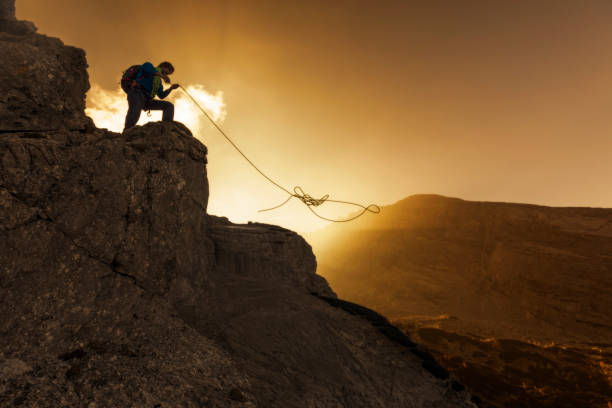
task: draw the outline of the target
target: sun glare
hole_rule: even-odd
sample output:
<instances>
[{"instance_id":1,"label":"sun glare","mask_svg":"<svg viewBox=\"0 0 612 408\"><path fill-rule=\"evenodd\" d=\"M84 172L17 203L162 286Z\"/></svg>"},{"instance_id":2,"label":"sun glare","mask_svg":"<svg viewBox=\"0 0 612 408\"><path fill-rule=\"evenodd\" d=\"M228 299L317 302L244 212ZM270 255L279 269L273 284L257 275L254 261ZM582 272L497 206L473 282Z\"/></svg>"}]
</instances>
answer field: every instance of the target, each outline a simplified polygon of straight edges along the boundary
<instances>
[{"instance_id":1,"label":"sun glare","mask_svg":"<svg viewBox=\"0 0 612 408\"><path fill-rule=\"evenodd\" d=\"M125 116L128 108L126 94L121 88L111 91L105 89L94 83L87 95L87 103L86 114L91 117L97 127L104 128L116 132L121 132L124 126ZM182 90L177 89L167 98L175 104L175 120L181 122L191 129L196 130L207 120L198 108ZM201 84L186 86L187 90L217 123L222 122L226 114L223 94L220 90L215 94L208 92ZM148 122L161 120L161 111L151 111L150 116L144 111L141 115L137 125L142 125Z\"/></svg>"}]
</instances>

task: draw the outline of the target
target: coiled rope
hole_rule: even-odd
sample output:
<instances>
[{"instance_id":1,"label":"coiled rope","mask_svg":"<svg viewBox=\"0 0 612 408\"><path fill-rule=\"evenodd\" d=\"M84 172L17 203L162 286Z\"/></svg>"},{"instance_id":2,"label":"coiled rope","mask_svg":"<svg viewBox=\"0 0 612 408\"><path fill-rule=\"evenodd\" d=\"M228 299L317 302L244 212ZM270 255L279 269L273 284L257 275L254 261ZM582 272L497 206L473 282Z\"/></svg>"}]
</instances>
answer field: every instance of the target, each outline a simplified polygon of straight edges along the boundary
<instances>
[{"instance_id":1,"label":"coiled rope","mask_svg":"<svg viewBox=\"0 0 612 408\"><path fill-rule=\"evenodd\" d=\"M293 193L288 190L261 171L239 148L216 123L202 107L198 102L183 86L179 85L182 90L194 103L214 126L226 139L243 157L252 167L271 183L288 194L289 196L285 201L274 207L258 211L260 212L269 211L277 209L288 203L292 198L296 198L303 202L314 215L324 220L334 222L346 222L351 221L361 216L366 212L371 212L376 214L380 213L380 206L373 204L366 206L357 203L345 201L329 199L329 195L327 194L318 199L314 198L308 194L299 186L294 187ZM312 207L317 207L326 202L330 202L351 205L362 208L358 214L346 219L332 219L322 216L312 209Z\"/></svg>"}]
</instances>

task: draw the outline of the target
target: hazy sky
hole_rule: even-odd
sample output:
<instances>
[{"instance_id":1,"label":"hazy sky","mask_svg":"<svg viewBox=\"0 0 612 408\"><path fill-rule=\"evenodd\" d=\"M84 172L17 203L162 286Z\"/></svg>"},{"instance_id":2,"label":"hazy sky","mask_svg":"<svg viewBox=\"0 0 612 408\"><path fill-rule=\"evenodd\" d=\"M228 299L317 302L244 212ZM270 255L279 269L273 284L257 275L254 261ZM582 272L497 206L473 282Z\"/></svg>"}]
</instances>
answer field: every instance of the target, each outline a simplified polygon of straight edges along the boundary
<instances>
[{"instance_id":1,"label":"hazy sky","mask_svg":"<svg viewBox=\"0 0 612 408\"><path fill-rule=\"evenodd\" d=\"M388 204L415 193L435 193L472 200L523 202L559 206L612 206L612 79L612 4L609 0L357 1L156 1L16 0L17 17L34 21L42 34L61 37L65 43L86 49L91 82L114 91L122 70L137 62L169 60L177 67L173 79L183 84L202 84L212 93L223 91L227 114L223 127L261 168L289 189L298 184L315 197L328 193L335 199ZM211 198L211 212L238 220L257 219L304 231L322 225L297 203L261 217L255 210L276 205L286 197L255 173L211 128L203 128L197 136L209 147ZM327 215L341 215L351 209L321 209Z\"/></svg>"}]
</instances>

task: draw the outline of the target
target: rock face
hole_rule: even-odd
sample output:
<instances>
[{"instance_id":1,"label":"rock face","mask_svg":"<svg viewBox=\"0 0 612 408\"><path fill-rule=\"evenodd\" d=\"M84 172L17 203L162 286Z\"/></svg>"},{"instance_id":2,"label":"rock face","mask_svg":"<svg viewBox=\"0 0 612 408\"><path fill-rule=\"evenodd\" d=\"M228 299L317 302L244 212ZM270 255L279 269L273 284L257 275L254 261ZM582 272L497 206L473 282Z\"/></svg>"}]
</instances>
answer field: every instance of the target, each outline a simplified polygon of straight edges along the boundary
<instances>
[{"instance_id":1,"label":"rock face","mask_svg":"<svg viewBox=\"0 0 612 408\"><path fill-rule=\"evenodd\" d=\"M173 291L178 285L187 290L182 284L177 283L177 270L188 273L192 285L201 286L199 270L207 270L212 261L212 244L192 245L204 237L208 188L206 176L206 150L185 127L178 125L139 128L125 136L97 131L90 134L65 132L6 134L0 142L2 155L2 217L5 228L27 234L4 243L29 241L28 247L47 251L45 265L67 250L61 243L68 243L86 256L109 266L118 273L132 278L137 285L160 294ZM44 260L18 252L17 248L3 247L5 264L12 273L35 271L44 265L28 264ZM46 226L42 235L36 234L36 246L22 225L34 227Z\"/></svg>"},{"instance_id":2,"label":"rock face","mask_svg":"<svg viewBox=\"0 0 612 408\"><path fill-rule=\"evenodd\" d=\"M74 129L82 129L92 122L84 115L85 93L89 88L88 76L86 70L87 64L83 50L64 46L60 40L35 33L36 29L32 23L16 20L14 1L1 0L0 5L0 46L3 68L0 72L0 132L8 131Z\"/></svg>"},{"instance_id":3,"label":"rock face","mask_svg":"<svg viewBox=\"0 0 612 408\"><path fill-rule=\"evenodd\" d=\"M416 341L426 346L475 394L481 396L488 406L504 407L521 406L540 407L605 406L612 392L612 326L610 315L612 308L612 209L584 208L554 208L521 204L473 202L431 195L416 195L384 208L379 216L360 219L342 229L332 227L308 238L318 255L319 270L341 297L378 310L404 329Z\"/></svg>"},{"instance_id":4,"label":"rock face","mask_svg":"<svg viewBox=\"0 0 612 408\"><path fill-rule=\"evenodd\" d=\"M0 2L0 20L14 20L16 19L15 10L15 6L14 1L2 1L4 2Z\"/></svg>"},{"instance_id":5,"label":"rock face","mask_svg":"<svg viewBox=\"0 0 612 408\"><path fill-rule=\"evenodd\" d=\"M316 262L310 246L297 234L279 227L260 224L235 225L223 218L206 215L209 190L206 174L206 148L180 123L154 123L119 134L79 125L87 122L81 109L87 84L83 53L42 36L0 33L6 70L11 88L2 91L21 101L15 106L7 98L0 107L0 406L93 407L469 407L469 395L414 344L388 334L398 331L379 317L374 324L356 313L346 313L325 280L316 274ZM60 68L75 64L73 79L79 79L68 95L48 94L48 75L60 75ZM16 82L24 55L53 58L21 82ZM2 17L15 11L11 2L1 1Z\"/></svg>"}]
</instances>

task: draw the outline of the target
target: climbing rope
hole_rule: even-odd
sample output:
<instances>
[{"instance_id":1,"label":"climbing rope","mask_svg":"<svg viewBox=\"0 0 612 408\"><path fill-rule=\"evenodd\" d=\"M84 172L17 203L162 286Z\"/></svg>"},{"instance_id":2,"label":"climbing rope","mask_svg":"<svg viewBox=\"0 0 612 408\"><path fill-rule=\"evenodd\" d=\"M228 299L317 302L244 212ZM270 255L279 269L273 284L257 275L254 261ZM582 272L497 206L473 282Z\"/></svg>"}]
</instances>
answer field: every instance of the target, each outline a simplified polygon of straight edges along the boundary
<instances>
[{"instance_id":1,"label":"climbing rope","mask_svg":"<svg viewBox=\"0 0 612 408\"><path fill-rule=\"evenodd\" d=\"M293 193L288 190L261 171L239 148L216 123L202 107L198 102L183 86L179 85L182 90L194 103L214 126L226 139L243 157L252 167L271 183L288 194L289 196L285 201L274 207L258 211L260 212L269 211L277 209L288 203L292 198L296 198L303 202L314 215L324 220L335 222L346 222L351 221L361 216L366 212L371 212L376 214L380 213L380 206L373 204L366 206L356 203L345 201L335 200L329 199L329 195L327 194L318 199L314 198L308 194L299 186L294 187ZM317 207L326 202L330 202L351 205L362 208L358 214L346 219L331 219L322 216L312 209L312 207Z\"/></svg>"}]
</instances>

